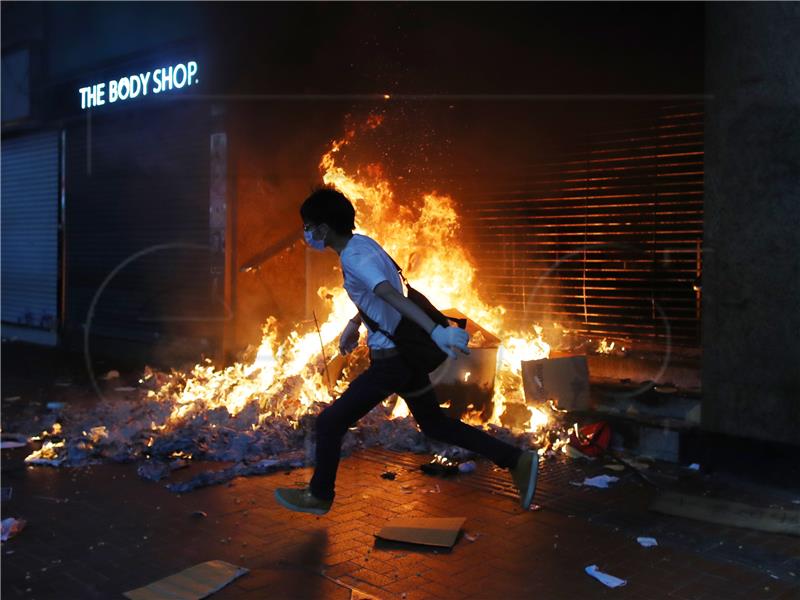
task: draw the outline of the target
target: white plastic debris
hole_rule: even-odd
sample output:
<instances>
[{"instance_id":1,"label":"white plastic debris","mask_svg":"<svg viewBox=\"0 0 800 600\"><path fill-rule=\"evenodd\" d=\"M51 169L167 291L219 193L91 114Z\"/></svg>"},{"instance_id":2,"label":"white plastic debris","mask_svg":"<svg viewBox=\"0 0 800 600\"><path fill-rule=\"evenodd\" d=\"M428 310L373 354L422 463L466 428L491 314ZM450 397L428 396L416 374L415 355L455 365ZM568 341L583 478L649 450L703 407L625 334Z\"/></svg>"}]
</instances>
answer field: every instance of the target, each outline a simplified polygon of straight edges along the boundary
<instances>
[{"instance_id":1,"label":"white plastic debris","mask_svg":"<svg viewBox=\"0 0 800 600\"><path fill-rule=\"evenodd\" d=\"M619 480L619 478L615 476L603 475L599 475L591 478L585 478L581 485L592 487L604 489L608 488L608 483L613 483Z\"/></svg>"},{"instance_id":2,"label":"white plastic debris","mask_svg":"<svg viewBox=\"0 0 800 600\"><path fill-rule=\"evenodd\" d=\"M658 544L656 539L652 537L637 537L637 541L641 546L646 547L650 547L657 546Z\"/></svg>"},{"instance_id":3,"label":"white plastic debris","mask_svg":"<svg viewBox=\"0 0 800 600\"><path fill-rule=\"evenodd\" d=\"M687 469L695 471L699 471L700 469L700 465L697 463L691 463L687 468Z\"/></svg>"},{"instance_id":4,"label":"white plastic debris","mask_svg":"<svg viewBox=\"0 0 800 600\"><path fill-rule=\"evenodd\" d=\"M2 520L0 536L0 541L5 542L16 535L25 527L26 523L24 519L7 518Z\"/></svg>"},{"instance_id":5,"label":"white plastic debris","mask_svg":"<svg viewBox=\"0 0 800 600\"><path fill-rule=\"evenodd\" d=\"M115 370L111 370L101 377L105 380L109 380L116 379L120 377L120 375L119 371Z\"/></svg>"},{"instance_id":6,"label":"white plastic debris","mask_svg":"<svg viewBox=\"0 0 800 600\"><path fill-rule=\"evenodd\" d=\"M590 565L585 568L585 572L592 577L596 579L608 587L614 588L626 585L627 581L603 572L598 569L597 565Z\"/></svg>"}]
</instances>

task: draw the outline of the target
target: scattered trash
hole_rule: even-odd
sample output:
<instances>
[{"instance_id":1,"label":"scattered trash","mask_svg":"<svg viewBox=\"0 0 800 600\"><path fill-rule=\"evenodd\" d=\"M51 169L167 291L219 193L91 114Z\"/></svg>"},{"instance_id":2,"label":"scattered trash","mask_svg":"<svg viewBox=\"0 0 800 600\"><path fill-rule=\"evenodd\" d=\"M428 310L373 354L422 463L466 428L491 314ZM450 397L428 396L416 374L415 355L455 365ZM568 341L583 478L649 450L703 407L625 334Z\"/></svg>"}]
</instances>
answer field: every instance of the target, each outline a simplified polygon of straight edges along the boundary
<instances>
[{"instance_id":1,"label":"scattered trash","mask_svg":"<svg viewBox=\"0 0 800 600\"><path fill-rule=\"evenodd\" d=\"M196 518L207 518L208 514L204 511L200 510L198 510L191 513L191 517Z\"/></svg>"},{"instance_id":2,"label":"scattered trash","mask_svg":"<svg viewBox=\"0 0 800 600\"><path fill-rule=\"evenodd\" d=\"M605 467L604 468L617 472L621 472L625 470L625 466L620 464L607 464L603 466Z\"/></svg>"},{"instance_id":3,"label":"scattered trash","mask_svg":"<svg viewBox=\"0 0 800 600\"><path fill-rule=\"evenodd\" d=\"M0 535L0 541L5 542L18 534L22 531L26 524L26 520L13 518L2 519Z\"/></svg>"},{"instance_id":4,"label":"scattered trash","mask_svg":"<svg viewBox=\"0 0 800 600\"><path fill-rule=\"evenodd\" d=\"M474 542L479 538L481 534L477 533L473 535L465 532L464 534L464 538L468 540L470 542Z\"/></svg>"},{"instance_id":5,"label":"scattered trash","mask_svg":"<svg viewBox=\"0 0 800 600\"><path fill-rule=\"evenodd\" d=\"M382 479L391 480L395 480L397 475L397 473L390 471L386 471L380 475Z\"/></svg>"},{"instance_id":6,"label":"scattered trash","mask_svg":"<svg viewBox=\"0 0 800 600\"><path fill-rule=\"evenodd\" d=\"M399 488L402 493L409 494L413 493L414 487L410 485L403 485Z\"/></svg>"},{"instance_id":7,"label":"scattered trash","mask_svg":"<svg viewBox=\"0 0 800 600\"><path fill-rule=\"evenodd\" d=\"M608 488L608 483L613 483L619 480L619 478L615 476L603 475L599 475L591 478L585 478L583 482L580 485L604 489Z\"/></svg>"},{"instance_id":8,"label":"scattered trash","mask_svg":"<svg viewBox=\"0 0 800 600\"><path fill-rule=\"evenodd\" d=\"M129 386L119 386L121 387L116 387L115 386L114 391L119 392L133 392L137 390L137 388Z\"/></svg>"},{"instance_id":9,"label":"scattered trash","mask_svg":"<svg viewBox=\"0 0 800 600\"><path fill-rule=\"evenodd\" d=\"M573 428L572 433L564 451L574 457L580 457L595 458L604 454L608 449L611 438L611 429L607 422L603 421L591 424L579 428L576 424Z\"/></svg>"},{"instance_id":10,"label":"scattered trash","mask_svg":"<svg viewBox=\"0 0 800 600\"><path fill-rule=\"evenodd\" d=\"M280 461L272 459L265 459L254 464L247 464L239 463L231 467L218 471L201 473L189 480L181 483L167 484L167 489L176 493L185 493L198 488L225 483L237 477L242 477L259 474L265 474L286 469L293 466L299 466L296 461Z\"/></svg>"},{"instance_id":11,"label":"scattered trash","mask_svg":"<svg viewBox=\"0 0 800 600\"><path fill-rule=\"evenodd\" d=\"M64 447L64 441L57 442L46 441L39 450L33 452L25 458L25 463L29 464L53 466L57 467L65 461L67 457L58 455L58 450Z\"/></svg>"},{"instance_id":12,"label":"scattered trash","mask_svg":"<svg viewBox=\"0 0 800 600\"><path fill-rule=\"evenodd\" d=\"M185 600L204 598L222 589L239 577L248 573L248 569L219 560L213 560L199 564L140 588L126 592L123 595L130 600L164 600L168 599Z\"/></svg>"},{"instance_id":13,"label":"scattered trash","mask_svg":"<svg viewBox=\"0 0 800 600\"><path fill-rule=\"evenodd\" d=\"M431 462L421 465L420 468L425 474L437 476L447 476L459 473L459 464L443 456L436 455Z\"/></svg>"},{"instance_id":14,"label":"scattered trash","mask_svg":"<svg viewBox=\"0 0 800 600\"><path fill-rule=\"evenodd\" d=\"M656 539L652 537L637 537L637 541L641 546L646 547L653 547L658 545Z\"/></svg>"},{"instance_id":15,"label":"scattered trash","mask_svg":"<svg viewBox=\"0 0 800 600\"><path fill-rule=\"evenodd\" d=\"M0 501L5 502L10 500L12 496L13 491L13 487L2 487L0 490Z\"/></svg>"},{"instance_id":16,"label":"scattered trash","mask_svg":"<svg viewBox=\"0 0 800 600\"><path fill-rule=\"evenodd\" d=\"M61 409L66 405L62 402L52 401L46 403L46 408L50 410L59 410Z\"/></svg>"},{"instance_id":17,"label":"scattered trash","mask_svg":"<svg viewBox=\"0 0 800 600\"><path fill-rule=\"evenodd\" d=\"M22 434L16 433L8 433L2 432L0 439L0 449L8 449L24 447L28 445L28 437Z\"/></svg>"},{"instance_id":18,"label":"scattered trash","mask_svg":"<svg viewBox=\"0 0 800 600\"><path fill-rule=\"evenodd\" d=\"M402 518L391 520L375 535L385 540L450 548L455 544L458 534L467 518L461 517L451 518Z\"/></svg>"},{"instance_id":19,"label":"scattered trash","mask_svg":"<svg viewBox=\"0 0 800 600\"><path fill-rule=\"evenodd\" d=\"M434 488L423 490L423 493L441 493L441 489L437 483Z\"/></svg>"},{"instance_id":20,"label":"scattered trash","mask_svg":"<svg viewBox=\"0 0 800 600\"><path fill-rule=\"evenodd\" d=\"M590 565L585 568L585 572L592 577L596 579L608 587L614 588L626 585L627 581L603 572L598 569L597 565Z\"/></svg>"},{"instance_id":21,"label":"scattered trash","mask_svg":"<svg viewBox=\"0 0 800 600\"><path fill-rule=\"evenodd\" d=\"M458 469L460 473L465 474L474 472L476 469L476 463L470 460L463 463L459 464Z\"/></svg>"},{"instance_id":22,"label":"scattered trash","mask_svg":"<svg viewBox=\"0 0 800 600\"><path fill-rule=\"evenodd\" d=\"M115 370L111 370L102 376L102 379L109 381L108 380L116 379L120 377L120 375L119 371Z\"/></svg>"},{"instance_id":23,"label":"scattered trash","mask_svg":"<svg viewBox=\"0 0 800 600\"><path fill-rule=\"evenodd\" d=\"M532 504L529 509L531 511L538 511L542 509L542 506L537 504Z\"/></svg>"},{"instance_id":24,"label":"scattered trash","mask_svg":"<svg viewBox=\"0 0 800 600\"><path fill-rule=\"evenodd\" d=\"M700 465L697 463L691 463L687 468L687 469L695 471L699 471L700 469Z\"/></svg>"},{"instance_id":25,"label":"scattered trash","mask_svg":"<svg viewBox=\"0 0 800 600\"><path fill-rule=\"evenodd\" d=\"M148 460L139 465L137 469L137 474L142 478L151 481L159 481L165 477L168 476L171 471L170 467L168 463L156 460Z\"/></svg>"},{"instance_id":26,"label":"scattered trash","mask_svg":"<svg viewBox=\"0 0 800 600\"><path fill-rule=\"evenodd\" d=\"M8 397L3 398L4 403L5 402L15 402L21 399L21 396L10 396Z\"/></svg>"}]
</instances>

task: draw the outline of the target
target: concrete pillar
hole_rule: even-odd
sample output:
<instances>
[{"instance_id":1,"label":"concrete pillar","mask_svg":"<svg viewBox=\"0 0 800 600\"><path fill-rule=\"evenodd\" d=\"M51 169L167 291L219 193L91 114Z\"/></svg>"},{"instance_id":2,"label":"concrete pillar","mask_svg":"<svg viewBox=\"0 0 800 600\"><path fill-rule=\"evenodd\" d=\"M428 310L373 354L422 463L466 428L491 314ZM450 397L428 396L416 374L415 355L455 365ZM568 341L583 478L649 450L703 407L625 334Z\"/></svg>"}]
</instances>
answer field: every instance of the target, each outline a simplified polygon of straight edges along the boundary
<instances>
[{"instance_id":1,"label":"concrete pillar","mask_svg":"<svg viewBox=\"0 0 800 600\"><path fill-rule=\"evenodd\" d=\"M750 438L800 444L800 2L715 3L706 4L706 92L713 97L707 101L703 289L703 425L706 430Z\"/></svg>"}]
</instances>

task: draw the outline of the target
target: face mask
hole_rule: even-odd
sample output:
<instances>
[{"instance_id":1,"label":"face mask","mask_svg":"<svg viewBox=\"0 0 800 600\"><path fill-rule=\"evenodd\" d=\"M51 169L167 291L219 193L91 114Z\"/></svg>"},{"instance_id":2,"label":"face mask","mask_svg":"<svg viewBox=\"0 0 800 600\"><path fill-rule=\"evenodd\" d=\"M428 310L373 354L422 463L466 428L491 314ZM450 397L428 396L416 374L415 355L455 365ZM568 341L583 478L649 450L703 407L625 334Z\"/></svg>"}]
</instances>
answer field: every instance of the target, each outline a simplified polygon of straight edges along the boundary
<instances>
[{"instance_id":1,"label":"face mask","mask_svg":"<svg viewBox=\"0 0 800 600\"><path fill-rule=\"evenodd\" d=\"M324 238L321 240L315 240L313 237L313 229L308 231L304 231L304 236L306 244L310 247L316 250L321 251L325 250Z\"/></svg>"}]
</instances>

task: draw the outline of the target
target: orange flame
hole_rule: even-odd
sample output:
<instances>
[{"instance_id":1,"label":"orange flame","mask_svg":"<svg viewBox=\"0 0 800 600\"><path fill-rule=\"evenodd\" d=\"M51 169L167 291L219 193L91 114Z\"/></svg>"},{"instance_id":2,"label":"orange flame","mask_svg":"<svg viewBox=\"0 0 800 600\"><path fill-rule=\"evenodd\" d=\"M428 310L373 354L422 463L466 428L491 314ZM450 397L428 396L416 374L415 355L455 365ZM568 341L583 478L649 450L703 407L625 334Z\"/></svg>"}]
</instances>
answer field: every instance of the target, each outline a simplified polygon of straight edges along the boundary
<instances>
[{"instance_id":1,"label":"orange flame","mask_svg":"<svg viewBox=\"0 0 800 600\"><path fill-rule=\"evenodd\" d=\"M527 332L506 330L503 325L505 308L484 303L475 290L476 267L459 238L460 221L454 200L446 195L431 191L415 201L398 200L389 182L381 176L379 168L368 168L351 175L337 163L337 156L356 138L356 129L351 129L323 155L320 164L324 183L340 190L353 202L357 213L356 231L374 238L394 257L409 279L440 308L456 308L501 338L502 344L499 350L493 412L490 422L499 425L507 402L524 402L520 361L548 357L550 346L541 338L542 329L536 324ZM302 334L296 330L282 343L278 343L274 318L270 317L263 327L263 336L254 359L248 364L238 362L224 369L216 369L208 363L195 365L183 389L170 395L175 403L170 419L178 420L223 406L234 416L256 402L258 423L275 414L297 418L316 402L330 402L332 398L322 375L322 361L319 337L316 331ZM334 344L353 312L353 306L344 290L320 288L319 293L329 301L330 312L326 321L320 324L320 334L330 357L336 355ZM528 431L535 431L547 424L548 416L542 411L532 408ZM391 417L407 416L409 410L399 398ZM382 117L372 116L367 120L366 129L373 129L381 125ZM336 382L335 391L342 391L347 382ZM156 392L157 397L167 397L166 393Z\"/></svg>"}]
</instances>

